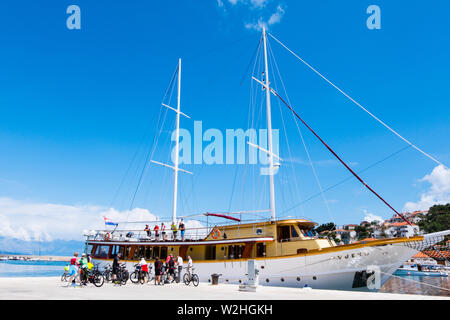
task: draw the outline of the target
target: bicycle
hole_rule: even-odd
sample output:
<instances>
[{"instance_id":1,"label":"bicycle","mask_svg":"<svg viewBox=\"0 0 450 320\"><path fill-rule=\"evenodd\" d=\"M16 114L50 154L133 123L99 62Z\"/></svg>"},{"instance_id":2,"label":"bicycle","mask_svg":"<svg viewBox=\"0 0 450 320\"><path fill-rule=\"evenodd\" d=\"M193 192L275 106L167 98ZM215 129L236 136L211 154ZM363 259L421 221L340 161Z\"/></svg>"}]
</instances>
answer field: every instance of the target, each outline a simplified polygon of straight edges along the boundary
<instances>
[{"instance_id":1,"label":"bicycle","mask_svg":"<svg viewBox=\"0 0 450 320\"><path fill-rule=\"evenodd\" d=\"M93 283L96 287L101 287L104 283L104 277L102 273L98 270L98 265L96 265L90 270L87 268L81 268L80 271L80 280L81 284L86 285L89 283Z\"/></svg>"},{"instance_id":2,"label":"bicycle","mask_svg":"<svg viewBox=\"0 0 450 320\"><path fill-rule=\"evenodd\" d=\"M136 264L135 266L134 264L135 269L136 270L132 272L130 276L130 281L133 283L139 283L144 284L145 282L149 282L149 272L145 270L147 268L143 268L140 264Z\"/></svg>"},{"instance_id":3,"label":"bicycle","mask_svg":"<svg viewBox=\"0 0 450 320\"><path fill-rule=\"evenodd\" d=\"M103 271L102 273L104 277L106 282L111 282L112 280L112 266L109 264L105 266Z\"/></svg>"},{"instance_id":4,"label":"bicycle","mask_svg":"<svg viewBox=\"0 0 450 320\"><path fill-rule=\"evenodd\" d=\"M199 279L198 275L193 273L194 269L195 268L191 268L192 270L192 275L190 271L188 271L184 274L183 279L184 283L187 285L189 285L191 281L196 288L199 284Z\"/></svg>"},{"instance_id":5,"label":"bicycle","mask_svg":"<svg viewBox=\"0 0 450 320\"><path fill-rule=\"evenodd\" d=\"M61 281L63 282L67 282L69 276L68 273L68 267L66 267L64 272L61 276Z\"/></svg>"},{"instance_id":6,"label":"bicycle","mask_svg":"<svg viewBox=\"0 0 450 320\"><path fill-rule=\"evenodd\" d=\"M116 280L112 281L116 284L123 285L125 285L128 280L130 277L128 270L126 268L126 263L124 263L120 265L117 273L117 277Z\"/></svg>"}]
</instances>

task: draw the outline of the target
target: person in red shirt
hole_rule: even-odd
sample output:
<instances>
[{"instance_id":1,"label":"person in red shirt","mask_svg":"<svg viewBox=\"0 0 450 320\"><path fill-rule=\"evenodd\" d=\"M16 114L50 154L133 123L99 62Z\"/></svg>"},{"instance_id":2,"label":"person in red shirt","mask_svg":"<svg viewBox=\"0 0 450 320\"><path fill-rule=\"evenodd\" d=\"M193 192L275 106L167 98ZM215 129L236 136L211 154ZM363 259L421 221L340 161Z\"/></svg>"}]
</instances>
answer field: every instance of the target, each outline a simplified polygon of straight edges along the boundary
<instances>
[{"instance_id":1,"label":"person in red shirt","mask_svg":"<svg viewBox=\"0 0 450 320\"><path fill-rule=\"evenodd\" d=\"M157 241L159 240L159 226L157 225L155 225L154 229L156 242Z\"/></svg>"},{"instance_id":2,"label":"person in red shirt","mask_svg":"<svg viewBox=\"0 0 450 320\"><path fill-rule=\"evenodd\" d=\"M67 286L72 285L74 288L76 285L76 281L78 274L78 267L79 263L78 258L78 252L75 252L73 257L72 257L70 261L69 274L68 282Z\"/></svg>"}]
</instances>

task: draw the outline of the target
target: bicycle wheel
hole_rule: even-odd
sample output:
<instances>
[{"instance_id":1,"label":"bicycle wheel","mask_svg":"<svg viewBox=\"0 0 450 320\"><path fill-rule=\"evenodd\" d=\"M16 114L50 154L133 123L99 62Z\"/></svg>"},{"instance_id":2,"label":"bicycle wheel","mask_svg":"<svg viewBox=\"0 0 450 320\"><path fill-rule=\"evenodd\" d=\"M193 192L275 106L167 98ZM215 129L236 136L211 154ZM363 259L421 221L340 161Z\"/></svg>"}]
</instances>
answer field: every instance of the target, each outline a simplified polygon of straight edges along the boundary
<instances>
[{"instance_id":1,"label":"bicycle wheel","mask_svg":"<svg viewBox=\"0 0 450 320\"><path fill-rule=\"evenodd\" d=\"M62 282L67 282L67 278L68 274L66 272L62 274L61 279Z\"/></svg>"},{"instance_id":2,"label":"bicycle wheel","mask_svg":"<svg viewBox=\"0 0 450 320\"><path fill-rule=\"evenodd\" d=\"M122 286L123 284L124 286L127 282L129 278L129 276L128 271L124 270L126 271L121 272L121 276L120 277Z\"/></svg>"},{"instance_id":3,"label":"bicycle wheel","mask_svg":"<svg viewBox=\"0 0 450 320\"><path fill-rule=\"evenodd\" d=\"M103 274L105 278L105 279L107 282L111 282L112 280L112 271L110 270L106 270L106 272L105 270Z\"/></svg>"},{"instance_id":4,"label":"bicycle wheel","mask_svg":"<svg viewBox=\"0 0 450 320\"><path fill-rule=\"evenodd\" d=\"M189 285L190 281L190 278L188 273L185 273L183 277L183 280L186 285Z\"/></svg>"},{"instance_id":5,"label":"bicycle wheel","mask_svg":"<svg viewBox=\"0 0 450 320\"><path fill-rule=\"evenodd\" d=\"M192 282L195 287L197 287L199 284L199 278L197 274L193 274L192 277Z\"/></svg>"},{"instance_id":6,"label":"bicycle wheel","mask_svg":"<svg viewBox=\"0 0 450 320\"><path fill-rule=\"evenodd\" d=\"M136 284L137 283L138 283L140 279L139 278L139 273L137 271L133 271L135 272L132 272L130 276L130 280L131 282Z\"/></svg>"},{"instance_id":7,"label":"bicycle wheel","mask_svg":"<svg viewBox=\"0 0 450 320\"><path fill-rule=\"evenodd\" d=\"M80 277L80 283L83 285L87 285L88 281L88 278L86 274L84 272Z\"/></svg>"},{"instance_id":8,"label":"bicycle wheel","mask_svg":"<svg viewBox=\"0 0 450 320\"><path fill-rule=\"evenodd\" d=\"M98 273L94 276L93 282L96 287L101 287L104 283L104 276L102 274Z\"/></svg>"},{"instance_id":9,"label":"bicycle wheel","mask_svg":"<svg viewBox=\"0 0 450 320\"><path fill-rule=\"evenodd\" d=\"M143 272L140 277L140 283L143 284L144 284L149 281L148 278L148 274L147 272Z\"/></svg>"}]
</instances>

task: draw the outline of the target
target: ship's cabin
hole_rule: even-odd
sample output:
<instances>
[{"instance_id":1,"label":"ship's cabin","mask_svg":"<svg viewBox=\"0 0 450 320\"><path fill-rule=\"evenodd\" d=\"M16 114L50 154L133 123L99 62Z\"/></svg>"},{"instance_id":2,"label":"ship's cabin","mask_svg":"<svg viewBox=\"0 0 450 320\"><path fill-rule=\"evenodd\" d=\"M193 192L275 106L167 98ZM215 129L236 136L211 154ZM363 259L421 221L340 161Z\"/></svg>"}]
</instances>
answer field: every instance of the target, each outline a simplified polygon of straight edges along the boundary
<instances>
[{"instance_id":1,"label":"ship's cabin","mask_svg":"<svg viewBox=\"0 0 450 320\"><path fill-rule=\"evenodd\" d=\"M156 258L165 259L171 253L175 258L179 255L185 260L189 255L195 261L231 260L261 258L291 255L304 254L311 250L317 250L336 245L327 239L319 239L313 230L317 224L311 221L303 219L287 219L289 220L269 221L242 224L216 225L205 228L190 228L195 230L186 229L186 235L182 242L179 233L174 240L171 231L165 240L150 237L141 230L116 230L112 232L98 231L87 236L86 251L91 254L93 258L104 260L112 259L117 253L121 253L123 261L138 261L142 256L149 262Z\"/></svg>"}]
</instances>

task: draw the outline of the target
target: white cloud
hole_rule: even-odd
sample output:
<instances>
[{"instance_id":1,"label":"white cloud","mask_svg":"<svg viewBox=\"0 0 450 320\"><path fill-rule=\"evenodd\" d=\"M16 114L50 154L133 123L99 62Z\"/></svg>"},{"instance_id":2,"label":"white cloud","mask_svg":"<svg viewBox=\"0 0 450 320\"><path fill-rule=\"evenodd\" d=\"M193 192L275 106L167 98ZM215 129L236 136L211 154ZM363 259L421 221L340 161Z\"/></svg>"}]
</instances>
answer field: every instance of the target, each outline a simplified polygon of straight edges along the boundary
<instances>
[{"instance_id":1,"label":"white cloud","mask_svg":"<svg viewBox=\"0 0 450 320\"><path fill-rule=\"evenodd\" d=\"M427 210L432 206L436 204L443 204L450 203L450 169L446 168L441 165L435 167L431 173L419 180L419 182L428 182L431 186L424 192L420 196L420 200L417 202L407 202L404 207L404 211Z\"/></svg>"},{"instance_id":2,"label":"white cloud","mask_svg":"<svg viewBox=\"0 0 450 320\"><path fill-rule=\"evenodd\" d=\"M268 24L271 25L276 24L274 23L278 23L282 20L281 19L285 12L283 8L279 5L278 4L277 11L271 15L268 21Z\"/></svg>"},{"instance_id":3,"label":"white cloud","mask_svg":"<svg viewBox=\"0 0 450 320\"><path fill-rule=\"evenodd\" d=\"M364 210L364 221L366 221L370 223L375 221L382 222L385 220L380 216L375 215L372 213L367 212L367 210Z\"/></svg>"},{"instance_id":4,"label":"white cloud","mask_svg":"<svg viewBox=\"0 0 450 320\"><path fill-rule=\"evenodd\" d=\"M148 221L158 219L155 215L151 214L148 210L136 208L130 211L119 211L112 208L100 207L101 206L68 205L44 203L27 202L6 198L0 198L0 236L15 238L27 241L49 241L57 239L66 240L83 240L83 231L89 229L99 229L104 228L104 223L103 216L118 221Z\"/></svg>"},{"instance_id":5,"label":"white cloud","mask_svg":"<svg viewBox=\"0 0 450 320\"><path fill-rule=\"evenodd\" d=\"M244 23L244 25L247 29L251 29L260 31L264 27L268 28L270 26L281 22L282 18L285 13L285 9L283 5L279 4L275 1L271 0L217 0L217 5L223 12L227 12L227 8L233 8L233 10L240 10L241 14L243 14L243 20L252 21Z\"/></svg>"},{"instance_id":6,"label":"white cloud","mask_svg":"<svg viewBox=\"0 0 450 320\"><path fill-rule=\"evenodd\" d=\"M263 8L267 5L270 0L228 0L229 3L234 6L235 5L239 3L240 4L246 5L250 5L251 8ZM218 0L218 4L220 8L221 7L224 5L223 0Z\"/></svg>"},{"instance_id":7,"label":"white cloud","mask_svg":"<svg viewBox=\"0 0 450 320\"><path fill-rule=\"evenodd\" d=\"M265 19L261 17L257 20L257 22L250 23L246 23L245 26L248 29L252 29L260 31L265 27L266 29L270 26L276 24L280 22L285 12L285 10L279 5L278 5L276 10L273 14L272 13L268 19Z\"/></svg>"}]
</instances>

